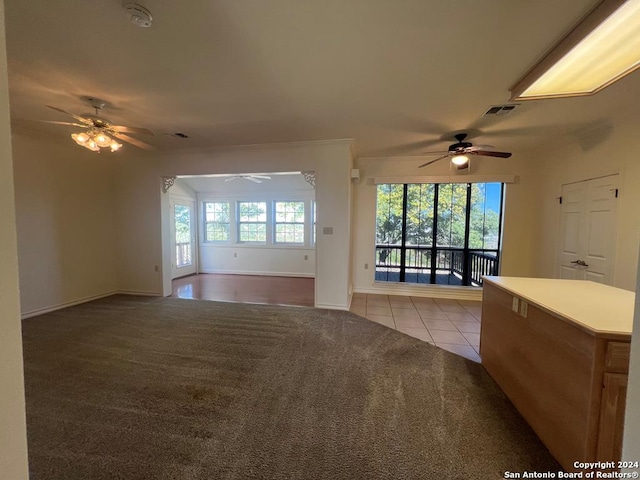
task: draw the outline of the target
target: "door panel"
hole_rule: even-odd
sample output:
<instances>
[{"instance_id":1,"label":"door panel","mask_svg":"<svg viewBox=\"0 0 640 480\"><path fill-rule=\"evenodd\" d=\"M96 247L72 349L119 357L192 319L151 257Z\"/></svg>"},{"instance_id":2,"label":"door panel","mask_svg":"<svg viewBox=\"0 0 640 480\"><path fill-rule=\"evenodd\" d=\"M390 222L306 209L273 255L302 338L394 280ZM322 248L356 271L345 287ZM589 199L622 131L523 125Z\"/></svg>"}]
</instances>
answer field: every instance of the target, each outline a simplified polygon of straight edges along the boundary
<instances>
[{"instance_id":1,"label":"door panel","mask_svg":"<svg viewBox=\"0 0 640 480\"><path fill-rule=\"evenodd\" d=\"M580 279L582 276L581 270L576 269L576 263L579 259L579 255L583 247L581 243L582 236L581 234L583 218L585 186L582 182L563 186L562 193L561 216L560 247L559 260L560 278L571 279Z\"/></svg>"},{"instance_id":2,"label":"door panel","mask_svg":"<svg viewBox=\"0 0 640 480\"><path fill-rule=\"evenodd\" d=\"M170 204L171 208L171 226L172 248L172 278L175 278L196 273L197 269L196 254L196 230L195 201L182 200L171 200Z\"/></svg>"},{"instance_id":3,"label":"door panel","mask_svg":"<svg viewBox=\"0 0 640 480\"><path fill-rule=\"evenodd\" d=\"M618 175L604 177L562 186L562 200L557 272L558 278L577 279L584 279L612 285L617 221L617 201Z\"/></svg>"}]
</instances>

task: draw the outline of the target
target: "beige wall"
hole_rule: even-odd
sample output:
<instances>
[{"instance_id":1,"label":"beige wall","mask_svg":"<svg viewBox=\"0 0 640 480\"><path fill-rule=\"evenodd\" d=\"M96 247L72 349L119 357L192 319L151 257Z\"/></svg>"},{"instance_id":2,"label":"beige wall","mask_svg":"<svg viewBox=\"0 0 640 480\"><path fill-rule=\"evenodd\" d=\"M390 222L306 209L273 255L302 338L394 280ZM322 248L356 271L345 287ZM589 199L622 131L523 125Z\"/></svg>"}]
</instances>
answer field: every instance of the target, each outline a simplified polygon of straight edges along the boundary
<instances>
[{"instance_id":1,"label":"beige wall","mask_svg":"<svg viewBox=\"0 0 640 480\"><path fill-rule=\"evenodd\" d=\"M115 239L114 182L115 165L108 154L98 154L76 146L71 142L50 141L13 131L14 169L22 312L26 316L115 292L118 287L117 283Z\"/></svg>"},{"instance_id":2,"label":"beige wall","mask_svg":"<svg viewBox=\"0 0 640 480\"><path fill-rule=\"evenodd\" d=\"M628 116L603 124L598 128L583 132L562 148L550 152L531 155L531 166L534 173L535 196L539 211L538 225L534 231L535 260L533 274L542 277L552 277L554 272L555 254L558 239L559 213L560 206L557 199L560 195L562 184L618 173L621 174L620 194L618 202L618 225L614 271L614 286L634 291L636 287L636 268L638 264L638 247L640 236L640 153L637 148L640 116Z\"/></svg>"},{"instance_id":3,"label":"beige wall","mask_svg":"<svg viewBox=\"0 0 640 480\"><path fill-rule=\"evenodd\" d=\"M18 267L12 168L12 159L9 114L9 104L7 84L7 71L4 26L4 2L0 0L0 169L3 173L0 177L0 217L2 221L0 232L0 427L0 477L15 480L28 480L27 440L26 433L22 347L18 285Z\"/></svg>"},{"instance_id":4,"label":"beige wall","mask_svg":"<svg viewBox=\"0 0 640 480\"><path fill-rule=\"evenodd\" d=\"M161 176L267 172L314 171L316 175L316 192L318 233L316 247L316 306L328 308L347 309L349 303L348 288L350 261L350 178L351 158L349 141L329 141L265 146L242 147L202 152L149 155L143 152L134 160L120 161L117 184L118 212L118 259L120 288L127 291L161 294L169 294L171 290L170 277L170 241L168 224L169 212L169 196L161 193ZM333 234L323 234L323 227L333 227ZM157 264L160 268L158 272L154 271Z\"/></svg>"}]
</instances>

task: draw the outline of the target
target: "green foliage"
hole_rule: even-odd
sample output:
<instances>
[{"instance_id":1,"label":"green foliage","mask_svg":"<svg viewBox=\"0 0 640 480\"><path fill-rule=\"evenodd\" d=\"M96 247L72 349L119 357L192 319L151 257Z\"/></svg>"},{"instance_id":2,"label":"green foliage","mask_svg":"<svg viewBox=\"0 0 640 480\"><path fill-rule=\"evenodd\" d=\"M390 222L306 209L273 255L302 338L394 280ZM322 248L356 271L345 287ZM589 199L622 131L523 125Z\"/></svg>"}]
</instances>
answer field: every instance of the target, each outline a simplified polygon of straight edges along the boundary
<instances>
[{"instance_id":1,"label":"green foliage","mask_svg":"<svg viewBox=\"0 0 640 480\"><path fill-rule=\"evenodd\" d=\"M437 202L438 228L436 234L436 246L464 248L466 206L467 202L467 188L471 188L471 206L469 236L469 249L497 249L499 230L499 213L486 207L486 189L488 184L475 183L471 184L451 183L453 184L440 184ZM435 203L435 186L431 184L408 184L407 188L406 245L431 246L433 241L433 231ZM383 184L378 186L377 203L376 242L380 244L393 245L400 245L402 238L403 214L403 184Z\"/></svg>"},{"instance_id":2,"label":"green foliage","mask_svg":"<svg viewBox=\"0 0 640 480\"><path fill-rule=\"evenodd\" d=\"M186 243L190 242L191 236L191 211L188 206L178 205L176 204L174 208L176 239L176 243Z\"/></svg>"}]
</instances>

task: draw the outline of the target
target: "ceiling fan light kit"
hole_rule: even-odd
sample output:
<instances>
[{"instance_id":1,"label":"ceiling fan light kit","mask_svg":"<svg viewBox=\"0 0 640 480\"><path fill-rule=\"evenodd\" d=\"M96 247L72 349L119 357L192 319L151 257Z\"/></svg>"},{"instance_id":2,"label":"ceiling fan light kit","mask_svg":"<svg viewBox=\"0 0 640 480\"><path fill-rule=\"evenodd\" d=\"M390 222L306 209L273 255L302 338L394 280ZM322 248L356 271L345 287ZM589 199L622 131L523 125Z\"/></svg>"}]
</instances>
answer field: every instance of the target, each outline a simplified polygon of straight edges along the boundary
<instances>
[{"instance_id":1,"label":"ceiling fan light kit","mask_svg":"<svg viewBox=\"0 0 640 480\"><path fill-rule=\"evenodd\" d=\"M469 142L463 142L467 136L467 133L459 133L454 136L457 142L449 146L447 152L443 155L422 164L417 168L421 168L430 165L443 159L451 157L451 164L456 166L459 170L469 168L470 155L486 156L504 158L509 158L512 154L509 152L502 152L491 150L493 147L489 145L481 145L475 146ZM440 154L445 152L425 152L428 154Z\"/></svg>"},{"instance_id":2,"label":"ceiling fan light kit","mask_svg":"<svg viewBox=\"0 0 640 480\"><path fill-rule=\"evenodd\" d=\"M520 80L510 90L512 100L526 100L591 95L596 93L640 67L640 0L602 0Z\"/></svg>"},{"instance_id":3,"label":"ceiling fan light kit","mask_svg":"<svg viewBox=\"0 0 640 480\"><path fill-rule=\"evenodd\" d=\"M451 159L451 163L457 166L461 166L467 164L469 161L469 157L466 155L463 154L459 155L454 155Z\"/></svg>"},{"instance_id":4,"label":"ceiling fan light kit","mask_svg":"<svg viewBox=\"0 0 640 480\"><path fill-rule=\"evenodd\" d=\"M49 122L45 122L61 125L68 125L87 129L88 130L71 134L72 139L79 145L95 152L99 152L104 148L109 148L111 152L117 152L123 145L115 139L123 140L140 148L147 149L153 149L153 147L124 133L138 133L152 135L154 133L147 129L138 127L129 127L118 125L114 125L108 120L99 116L97 112L107 104L105 101L92 97L81 97L84 101L89 102L95 110L96 114L89 114L77 115L53 106L47 105L47 107L58 112L71 116L76 122L61 122L57 121Z\"/></svg>"},{"instance_id":5,"label":"ceiling fan light kit","mask_svg":"<svg viewBox=\"0 0 640 480\"><path fill-rule=\"evenodd\" d=\"M89 130L88 132L83 132L71 134L72 139L78 144L92 151L100 152L102 148L110 148L111 152L115 152L123 146L107 135L105 133L93 130Z\"/></svg>"}]
</instances>

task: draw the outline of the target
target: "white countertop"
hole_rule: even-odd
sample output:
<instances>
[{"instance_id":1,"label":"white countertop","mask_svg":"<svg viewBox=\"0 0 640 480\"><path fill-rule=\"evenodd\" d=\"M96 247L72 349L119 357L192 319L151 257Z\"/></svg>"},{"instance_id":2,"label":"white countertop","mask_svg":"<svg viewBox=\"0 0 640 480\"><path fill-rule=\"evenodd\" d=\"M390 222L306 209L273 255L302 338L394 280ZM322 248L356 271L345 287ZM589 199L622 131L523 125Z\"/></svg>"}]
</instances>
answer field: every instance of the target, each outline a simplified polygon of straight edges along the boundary
<instances>
[{"instance_id":1,"label":"white countertop","mask_svg":"<svg viewBox=\"0 0 640 480\"><path fill-rule=\"evenodd\" d=\"M581 325L594 332L602 334L617 334L630 335L632 331L635 299L635 293L625 290L589 281L534 278L485 276L483 281L491 283L551 313Z\"/></svg>"}]
</instances>

